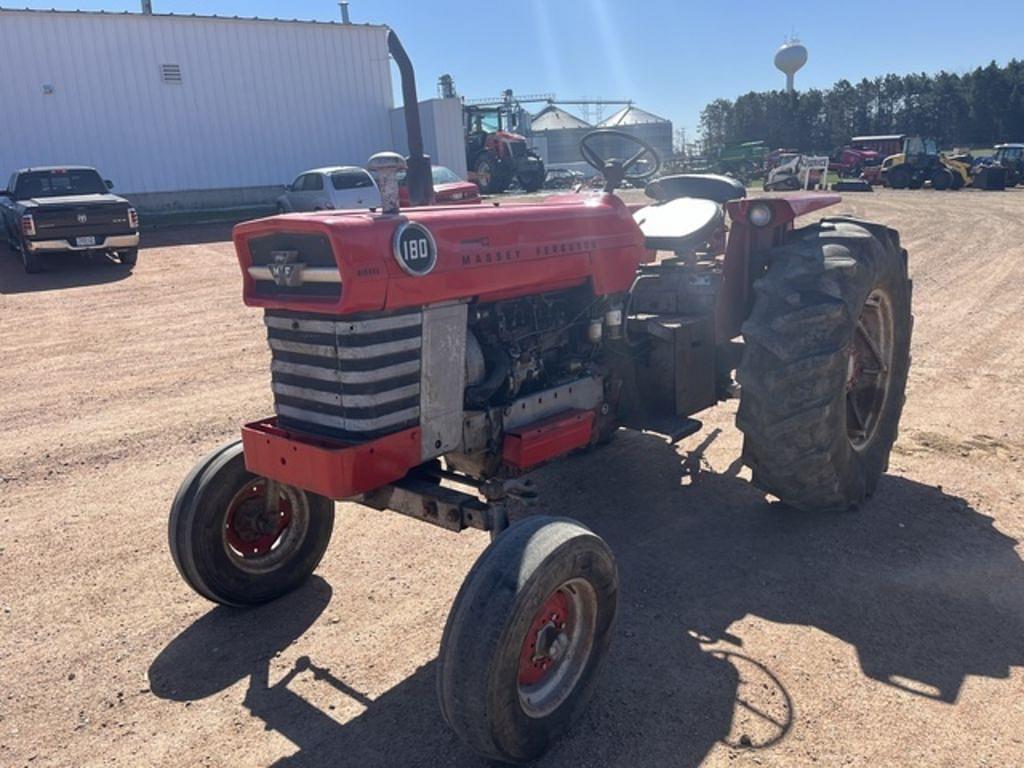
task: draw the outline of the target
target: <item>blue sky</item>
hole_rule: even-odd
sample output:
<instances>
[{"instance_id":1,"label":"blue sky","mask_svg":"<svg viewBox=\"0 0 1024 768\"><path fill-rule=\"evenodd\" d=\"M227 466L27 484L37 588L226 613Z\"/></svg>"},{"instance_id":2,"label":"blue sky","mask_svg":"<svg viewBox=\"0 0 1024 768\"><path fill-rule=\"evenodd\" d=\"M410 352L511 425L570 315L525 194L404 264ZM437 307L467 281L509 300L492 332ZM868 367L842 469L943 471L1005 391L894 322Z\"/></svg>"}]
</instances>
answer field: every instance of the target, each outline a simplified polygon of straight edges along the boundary
<instances>
[{"instance_id":1,"label":"blue sky","mask_svg":"<svg viewBox=\"0 0 1024 768\"><path fill-rule=\"evenodd\" d=\"M702 106L717 97L732 97L748 91L783 87L783 76L772 65L774 50L794 31L811 52L808 64L797 77L797 88L824 87L844 77L852 81L890 72L947 70L961 72L989 62L1024 57L1020 0L963 2L902 0L849 2L749 1L684 3L678 0L519 0L491 3L474 0L351 0L352 21L388 24L399 33L416 66L421 97L435 96L437 76L446 72L454 76L459 93L472 98L496 95L509 86L519 93L553 93L562 98L631 98L641 107L668 118L694 135ZM339 19L338 4L332 0L212 0L152 0L157 12L319 19ZM138 0L7 2L8 7L138 10Z\"/></svg>"}]
</instances>

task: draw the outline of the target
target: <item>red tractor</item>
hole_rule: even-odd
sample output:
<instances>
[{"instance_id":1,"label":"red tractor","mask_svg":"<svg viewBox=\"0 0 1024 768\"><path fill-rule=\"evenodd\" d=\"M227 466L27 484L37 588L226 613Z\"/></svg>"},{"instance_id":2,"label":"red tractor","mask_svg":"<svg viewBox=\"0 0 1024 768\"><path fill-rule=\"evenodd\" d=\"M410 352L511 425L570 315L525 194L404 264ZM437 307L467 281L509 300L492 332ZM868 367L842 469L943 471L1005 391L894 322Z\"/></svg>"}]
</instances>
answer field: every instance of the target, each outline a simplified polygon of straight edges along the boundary
<instances>
[{"instance_id":1,"label":"red tractor","mask_svg":"<svg viewBox=\"0 0 1024 768\"><path fill-rule=\"evenodd\" d=\"M242 427L242 436L197 463L173 501L168 532L172 555L183 578L196 592L218 603L243 606L268 602L296 588L313 572L329 545L337 499L393 511L457 532L469 528L488 532L492 540L461 586L444 629L436 675L443 718L470 747L488 758L512 762L535 760L570 725L591 692L612 637L620 587L614 556L605 541L571 518L529 514L539 501L529 471L574 452L598 449L622 427L660 433L673 443L701 428L691 416L728 398L741 397L737 420L754 483L794 508L824 513L845 511L866 501L886 470L904 401L912 320L907 255L895 230L838 216L796 229L795 218L840 201L830 194L744 199L744 187L728 177L668 176L646 186L651 204L629 207L614 192L625 181L640 183L658 170L657 154L639 138L613 132L638 147L626 160L599 157L594 144L602 129L582 139L582 156L607 179L604 191L561 195L533 205L399 207L393 178L401 163L378 157L373 167L384 176L382 210L283 215L240 224L234 233L246 305L262 309L270 348L275 414ZM410 121L409 186L414 206L431 199L419 128ZM408 103L415 104L414 74L393 32L389 44L401 71Z\"/></svg>"},{"instance_id":2,"label":"red tractor","mask_svg":"<svg viewBox=\"0 0 1024 768\"><path fill-rule=\"evenodd\" d=\"M530 193L540 190L544 184L546 173L543 161L537 153L528 146L527 138L517 132L524 116L523 110L511 95L511 91L506 91L502 103L490 105L468 105L463 108L468 176L470 181L474 181L485 195L504 192L515 181L523 191Z\"/></svg>"}]
</instances>

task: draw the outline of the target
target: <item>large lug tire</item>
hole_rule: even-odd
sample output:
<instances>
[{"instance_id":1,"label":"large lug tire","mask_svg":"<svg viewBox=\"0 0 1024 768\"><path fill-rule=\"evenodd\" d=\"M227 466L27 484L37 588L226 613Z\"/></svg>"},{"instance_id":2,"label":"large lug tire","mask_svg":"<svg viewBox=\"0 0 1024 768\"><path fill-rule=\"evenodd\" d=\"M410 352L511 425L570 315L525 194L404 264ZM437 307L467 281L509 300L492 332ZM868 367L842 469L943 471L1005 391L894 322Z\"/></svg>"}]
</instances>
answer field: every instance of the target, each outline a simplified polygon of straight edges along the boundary
<instances>
[{"instance_id":1,"label":"large lug tire","mask_svg":"<svg viewBox=\"0 0 1024 768\"><path fill-rule=\"evenodd\" d=\"M23 241L18 243L18 252L21 259L24 271L28 274L35 274L41 272L42 268L38 254L29 250Z\"/></svg>"},{"instance_id":2,"label":"large lug tire","mask_svg":"<svg viewBox=\"0 0 1024 768\"><path fill-rule=\"evenodd\" d=\"M792 242L771 251L767 274L756 283L756 303L743 328L746 349L736 375L743 391L736 424L744 434L743 461L752 468L754 484L791 506L806 511L842 511L858 505L873 492L887 465L902 411L909 368L912 315L906 252L900 246L897 233L884 227L847 219L829 219L794 234Z\"/></svg>"},{"instance_id":3,"label":"large lug tire","mask_svg":"<svg viewBox=\"0 0 1024 768\"><path fill-rule=\"evenodd\" d=\"M533 193L538 191L543 188L546 174L542 167L540 169L524 171L517 175L517 179L521 188L527 193Z\"/></svg>"},{"instance_id":4,"label":"large lug tire","mask_svg":"<svg viewBox=\"0 0 1024 768\"><path fill-rule=\"evenodd\" d=\"M313 572L326 550L333 529L334 503L329 499L287 485L271 483L245 470L241 441L233 441L216 450L195 465L178 490L172 505L168 530L170 552L180 575L197 593L216 603L237 606L263 604L295 589ZM267 500L268 487L275 499Z\"/></svg>"},{"instance_id":5,"label":"large lug tire","mask_svg":"<svg viewBox=\"0 0 1024 768\"><path fill-rule=\"evenodd\" d=\"M488 151L479 156L474 165L477 183L482 193L487 194L498 194L504 192L511 184L512 176L502 167L497 158L492 152Z\"/></svg>"},{"instance_id":6,"label":"large lug tire","mask_svg":"<svg viewBox=\"0 0 1024 768\"><path fill-rule=\"evenodd\" d=\"M505 762L526 762L539 757L570 725L593 691L597 672L609 644L617 610L618 576L613 556L604 541L577 522L564 518L534 517L515 524L500 535L480 556L461 588L447 620L438 660L438 691L442 715L458 736L480 755Z\"/></svg>"}]
</instances>

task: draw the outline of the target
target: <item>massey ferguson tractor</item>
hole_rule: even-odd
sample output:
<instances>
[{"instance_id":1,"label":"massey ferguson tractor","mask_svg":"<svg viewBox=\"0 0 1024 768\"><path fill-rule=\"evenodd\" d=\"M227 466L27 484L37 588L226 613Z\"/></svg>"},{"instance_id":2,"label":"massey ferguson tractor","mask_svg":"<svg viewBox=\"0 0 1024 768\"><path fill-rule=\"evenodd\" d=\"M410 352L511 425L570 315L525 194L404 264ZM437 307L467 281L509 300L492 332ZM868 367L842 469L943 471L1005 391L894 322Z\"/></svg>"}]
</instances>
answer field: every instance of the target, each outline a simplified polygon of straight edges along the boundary
<instances>
[{"instance_id":1,"label":"massey ferguson tractor","mask_svg":"<svg viewBox=\"0 0 1024 768\"><path fill-rule=\"evenodd\" d=\"M866 502L886 470L905 397L912 321L907 255L896 232L882 225L839 217L796 228L795 218L840 201L829 193L745 199L743 186L726 177L678 175L647 184L650 204L629 206L614 193L624 181L640 183L658 171L657 153L638 138L630 158L600 158L592 131L581 142L582 155L607 180L604 190L551 197L538 204L427 207L431 174L416 119L408 123L410 158L384 153L371 160L382 181L382 209L283 215L242 223L233 232L247 306L262 309L271 356L274 414L241 427L241 436L198 462L173 501L169 525L170 551L183 578L196 592L217 603L240 606L269 602L297 588L317 567L331 538L336 500L392 511L456 532L476 528L492 538L461 586L444 629L436 670L441 711L456 734L483 757L510 762L533 761L569 726L591 693L613 634L620 584L610 546L578 521L541 515L530 471L574 452L598 450L621 428L651 431L675 442L701 428L693 416L729 398L740 397L737 425L744 435L743 457L755 484L793 508L822 513L842 512ZM392 32L389 47L401 71L406 105L416 104L412 67ZM398 208L395 176L406 164L413 207ZM625 511L643 526L643 509Z\"/></svg>"}]
</instances>

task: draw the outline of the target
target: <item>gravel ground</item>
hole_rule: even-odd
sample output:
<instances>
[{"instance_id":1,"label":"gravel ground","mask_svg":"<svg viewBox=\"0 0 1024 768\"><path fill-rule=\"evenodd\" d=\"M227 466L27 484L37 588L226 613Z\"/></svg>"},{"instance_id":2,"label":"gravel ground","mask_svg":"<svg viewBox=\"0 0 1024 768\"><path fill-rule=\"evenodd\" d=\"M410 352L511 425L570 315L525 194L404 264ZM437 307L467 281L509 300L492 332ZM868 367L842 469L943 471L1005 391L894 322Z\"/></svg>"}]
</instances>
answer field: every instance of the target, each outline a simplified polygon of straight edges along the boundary
<instances>
[{"instance_id":1,"label":"gravel ground","mask_svg":"<svg viewBox=\"0 0 1024 768\"><path fill-rule=\"evenodd\" d=\"M1024 189L1001 193L881 192L848 198L840 208L899 228L911 255L915 289L914 361L900 440L875 499L858 513L812 517L771 505L746 482L732 404L705 413L706 430L675 447L643 434L623 433L609 448L557 463L536 474L547 511L578 516L608 540L619 560L623 603L611 653L594 701L573 731L540 764L546 766L889 766L1011 766L1024 764L1024 408L1020 392L1024 361ZM446 729L435 706L434 660L446 613L461 580L488 540L482 533L452 534L393 515L341 504L329 554L309 585L287 599L246 613L210 606L180 581L166 549L166 514L176 487L198 456L236 435L239 424L271 412L267 353L260 313L243 307L228 227L219 225L152 233L133 274L115 265L52 259L43 275L24 276L14 254L0 250L0 766L480 766Z\"/></svg>"}]
</instances>

